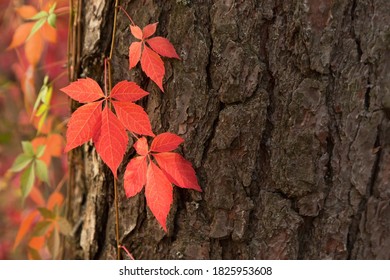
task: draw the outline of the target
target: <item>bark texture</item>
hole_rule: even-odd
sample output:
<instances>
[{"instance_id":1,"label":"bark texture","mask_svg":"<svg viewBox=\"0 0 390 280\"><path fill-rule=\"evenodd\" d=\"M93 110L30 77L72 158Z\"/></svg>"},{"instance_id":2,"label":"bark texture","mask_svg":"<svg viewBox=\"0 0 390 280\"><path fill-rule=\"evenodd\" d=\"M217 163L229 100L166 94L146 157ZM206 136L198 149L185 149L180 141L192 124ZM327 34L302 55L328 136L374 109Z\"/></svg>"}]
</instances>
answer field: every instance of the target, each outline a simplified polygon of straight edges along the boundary
<instances>
[{"instance_id":1,"label":"bark texture","mask_svg":"<svg viewBox=\"0 0 390 280\"><path fill-rule=\"evenodd\" d=\"M182 61L165 59L166 73L164 95L140 70L128 71L128 48L132 38L129 31L129 22L124 13L119 13L112 69L114 84L123 79L136 81L151 94L142 102L150 116L155 133L169 131L177 133L186 140L181 152L195 167L203 193L174 188L174 203L168 219L169 234L165 234L147 208L143 194L126 200L122 184L124 168L134 153L130 147L119 172L120 208L120 242L130 250L136 259L390 259L390 124L389 119L390 101L390 0L252 0L178 1L122 0L121 5L139 26L158 21L157 35L166 37L175 45ZM73 181L71 185L69 217L74 225L74 236L66 242L66 258L99 259L116 259L113 177L98 157L92 145L88 144L75 150L70 157ZM79 75L103 81L103 58L108 55L114 14L114 0L84 1L81 22L82 33Z\"/></svg>"}]
</instances>

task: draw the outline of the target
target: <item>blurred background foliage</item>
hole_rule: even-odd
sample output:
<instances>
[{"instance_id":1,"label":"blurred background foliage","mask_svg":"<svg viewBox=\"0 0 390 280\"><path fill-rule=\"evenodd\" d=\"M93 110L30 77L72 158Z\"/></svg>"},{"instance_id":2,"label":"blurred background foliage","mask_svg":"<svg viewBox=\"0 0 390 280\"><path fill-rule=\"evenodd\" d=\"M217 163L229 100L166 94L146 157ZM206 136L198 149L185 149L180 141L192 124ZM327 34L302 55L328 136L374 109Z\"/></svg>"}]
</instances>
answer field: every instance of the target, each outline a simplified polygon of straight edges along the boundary
<instances>
[{"instance_id":1,"label":"blurred background foliage","mask_svg":"<svg viewBox=\"0 0 390 280\"><path fill-rule=\"evenodd\" d=\"M0 5L0 24L2 32L2 40L0 40L0 259L12 259L59 258L58 246L60 233L69 234L69 224L61 219L67 176L67 156L63 153L64 131L69 113L67 97L58 90L68 84L66 67L67 57L68 1L18 0L1 0ZM35 150L44 145L45 149L39 158L44 164L44 171L48 173L47 183L39 175L31 179L31 191L23 194L21 188L23 181L23 172L15 172L15 168L11 170L16 158L23 153L21 141L30 142ZM55 28L43 26L34 34L29 30L30 38L24 38L20 27L28 22L31 26L37 22L28 17L30 13L49 10L54 4L53 13L56 13ZM51 96L46 96L45 103L40 92L44 90L45 83L50 86ZM50 28L52 32L49 38L45 28ZM54 16L49 16L52 24Z\"/></svg>"}]
</instances>

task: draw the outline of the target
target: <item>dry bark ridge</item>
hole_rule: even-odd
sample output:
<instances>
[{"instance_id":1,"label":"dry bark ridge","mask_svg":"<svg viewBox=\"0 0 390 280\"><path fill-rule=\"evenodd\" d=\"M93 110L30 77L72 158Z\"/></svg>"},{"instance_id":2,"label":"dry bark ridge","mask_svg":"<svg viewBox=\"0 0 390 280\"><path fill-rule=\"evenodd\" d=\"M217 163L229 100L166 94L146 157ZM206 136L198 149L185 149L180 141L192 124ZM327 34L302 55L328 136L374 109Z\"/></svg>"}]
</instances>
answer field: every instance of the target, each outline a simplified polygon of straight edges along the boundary
<instances>
[{"instance_id":1,"label":"dry bark ridge","mask_svg":"<svg viewBox=\"0 0 390 280\"><path fill-rule=\"evenodd\" d=\"M114 84L123 79L136 81L152 94L144 102L156 133L172 131L186 139L182 152L195 166L203 193L176 189L174 206L168 220L169 236L165 235L146 206L143 194L126 200L121 181L125 165L119 168L121 225L121 241L137 259L390 259L390 122L382 108L385 98L390 96L390 13L390 0L306 0L278 1L270 0L166 1L134 0L121 3L140 27L158 20L158 34L167 37L175 46L183 61L165 60L166 73L164 94L138 70L128 71L128 47L132 39L129 30L129 22L123 13L119 14L115 50L112 64ZM75 224L74 237L65 244L65 258L98 259L115 259L113 179L91 146L86 145L73 152L71 166L74 172L69 218ZM81 23L82 32L79 76L87 76L102 82L104 52L109 50L114 0L97 0L84 2ZM134 155L129 149L125 163Z\"/></svg>"}]
</instances>

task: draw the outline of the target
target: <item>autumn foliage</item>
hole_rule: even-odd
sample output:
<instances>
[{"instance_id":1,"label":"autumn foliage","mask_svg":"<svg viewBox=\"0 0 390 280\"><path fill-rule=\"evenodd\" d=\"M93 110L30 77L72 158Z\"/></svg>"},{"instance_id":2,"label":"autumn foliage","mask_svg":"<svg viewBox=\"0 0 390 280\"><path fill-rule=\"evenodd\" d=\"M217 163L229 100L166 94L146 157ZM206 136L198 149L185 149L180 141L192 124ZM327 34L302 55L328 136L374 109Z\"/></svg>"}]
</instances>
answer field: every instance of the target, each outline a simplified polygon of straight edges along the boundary
<instances>
[{"instance_id":1,"label":"autumn foliage","mask_svg":"<svg viewBox=\"0 0 390 280\"><path fill-rule=\"evenodd\" d=\"M32 259L51 258L59 258L60 236L70 234L70 225L63 216L64 194L67 176L66 155L63 151L65 141L62 135L64 127L62 123L66 117L67 110L61 104L66 104L66 100L58 90L66 81L63 67L66 57L66 44L58 44L58 42L66 42L68 6L66 1L43 1L32 0L23 1L24 5L14 6L19 1L2 1L0 5L1 26L3 31L0 60L1 73L0 100L7 100L7 104L0 102L2 123L7 125L0 126L1 167L0 172L0 205L8 207L7 212L12 213L1 225L0 238L0 258L28 258ZM12 237L11 243L6 238L8 231ZM3 216L3 210L0 206L0 216ZM18 225L17 230L12 229L14 224Z\"/></svg>"}]
</instances>

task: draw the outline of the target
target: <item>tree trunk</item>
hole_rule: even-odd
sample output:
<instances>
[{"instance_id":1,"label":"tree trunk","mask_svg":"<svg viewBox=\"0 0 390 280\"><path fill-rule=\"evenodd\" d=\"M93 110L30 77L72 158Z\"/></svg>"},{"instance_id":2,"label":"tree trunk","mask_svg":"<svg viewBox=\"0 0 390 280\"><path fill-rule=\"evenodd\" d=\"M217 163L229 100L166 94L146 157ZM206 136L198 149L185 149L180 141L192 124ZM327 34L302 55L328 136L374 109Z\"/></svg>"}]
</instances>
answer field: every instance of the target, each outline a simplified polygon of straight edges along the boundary
<instances>
[{"instance_id":1,"label":"tree trunk","mask_svg":"<svg viewBox=\"0 0 390 280\"><path fill-rule=\"evenodd\" d=\"M123 175L126 164L134 154L131 145L119 170L120 240L137 259L390 259L390 253L390 76L390 30L390 1L386 0L257 0L174 1L122 0L120 4L140 27L159 21L157 35L169 38L183 60L165 59L166 73L163 94L139 69L128 71L128 48L133 39L129 31L129 21L123 12L119 12L112 69L113 84L124 79L135 81L151 94L142 102L150 116L155 134L171 130L186 140L180 152L194 165L203 193L174 188L174 203L168 218L168 235L162 230L146 205L144 193L127 200L123 188ZM97 259L116 259L114 192L113 176L98 157L91 143L72 151L70 158L69 220L74 224L74 236L65 243L65 258ZM87 76L103 82L103 60L110 48L115 0L84 1L81 14L80 61L77 71L79 76Z\"/></svg>"}]
</instances>

